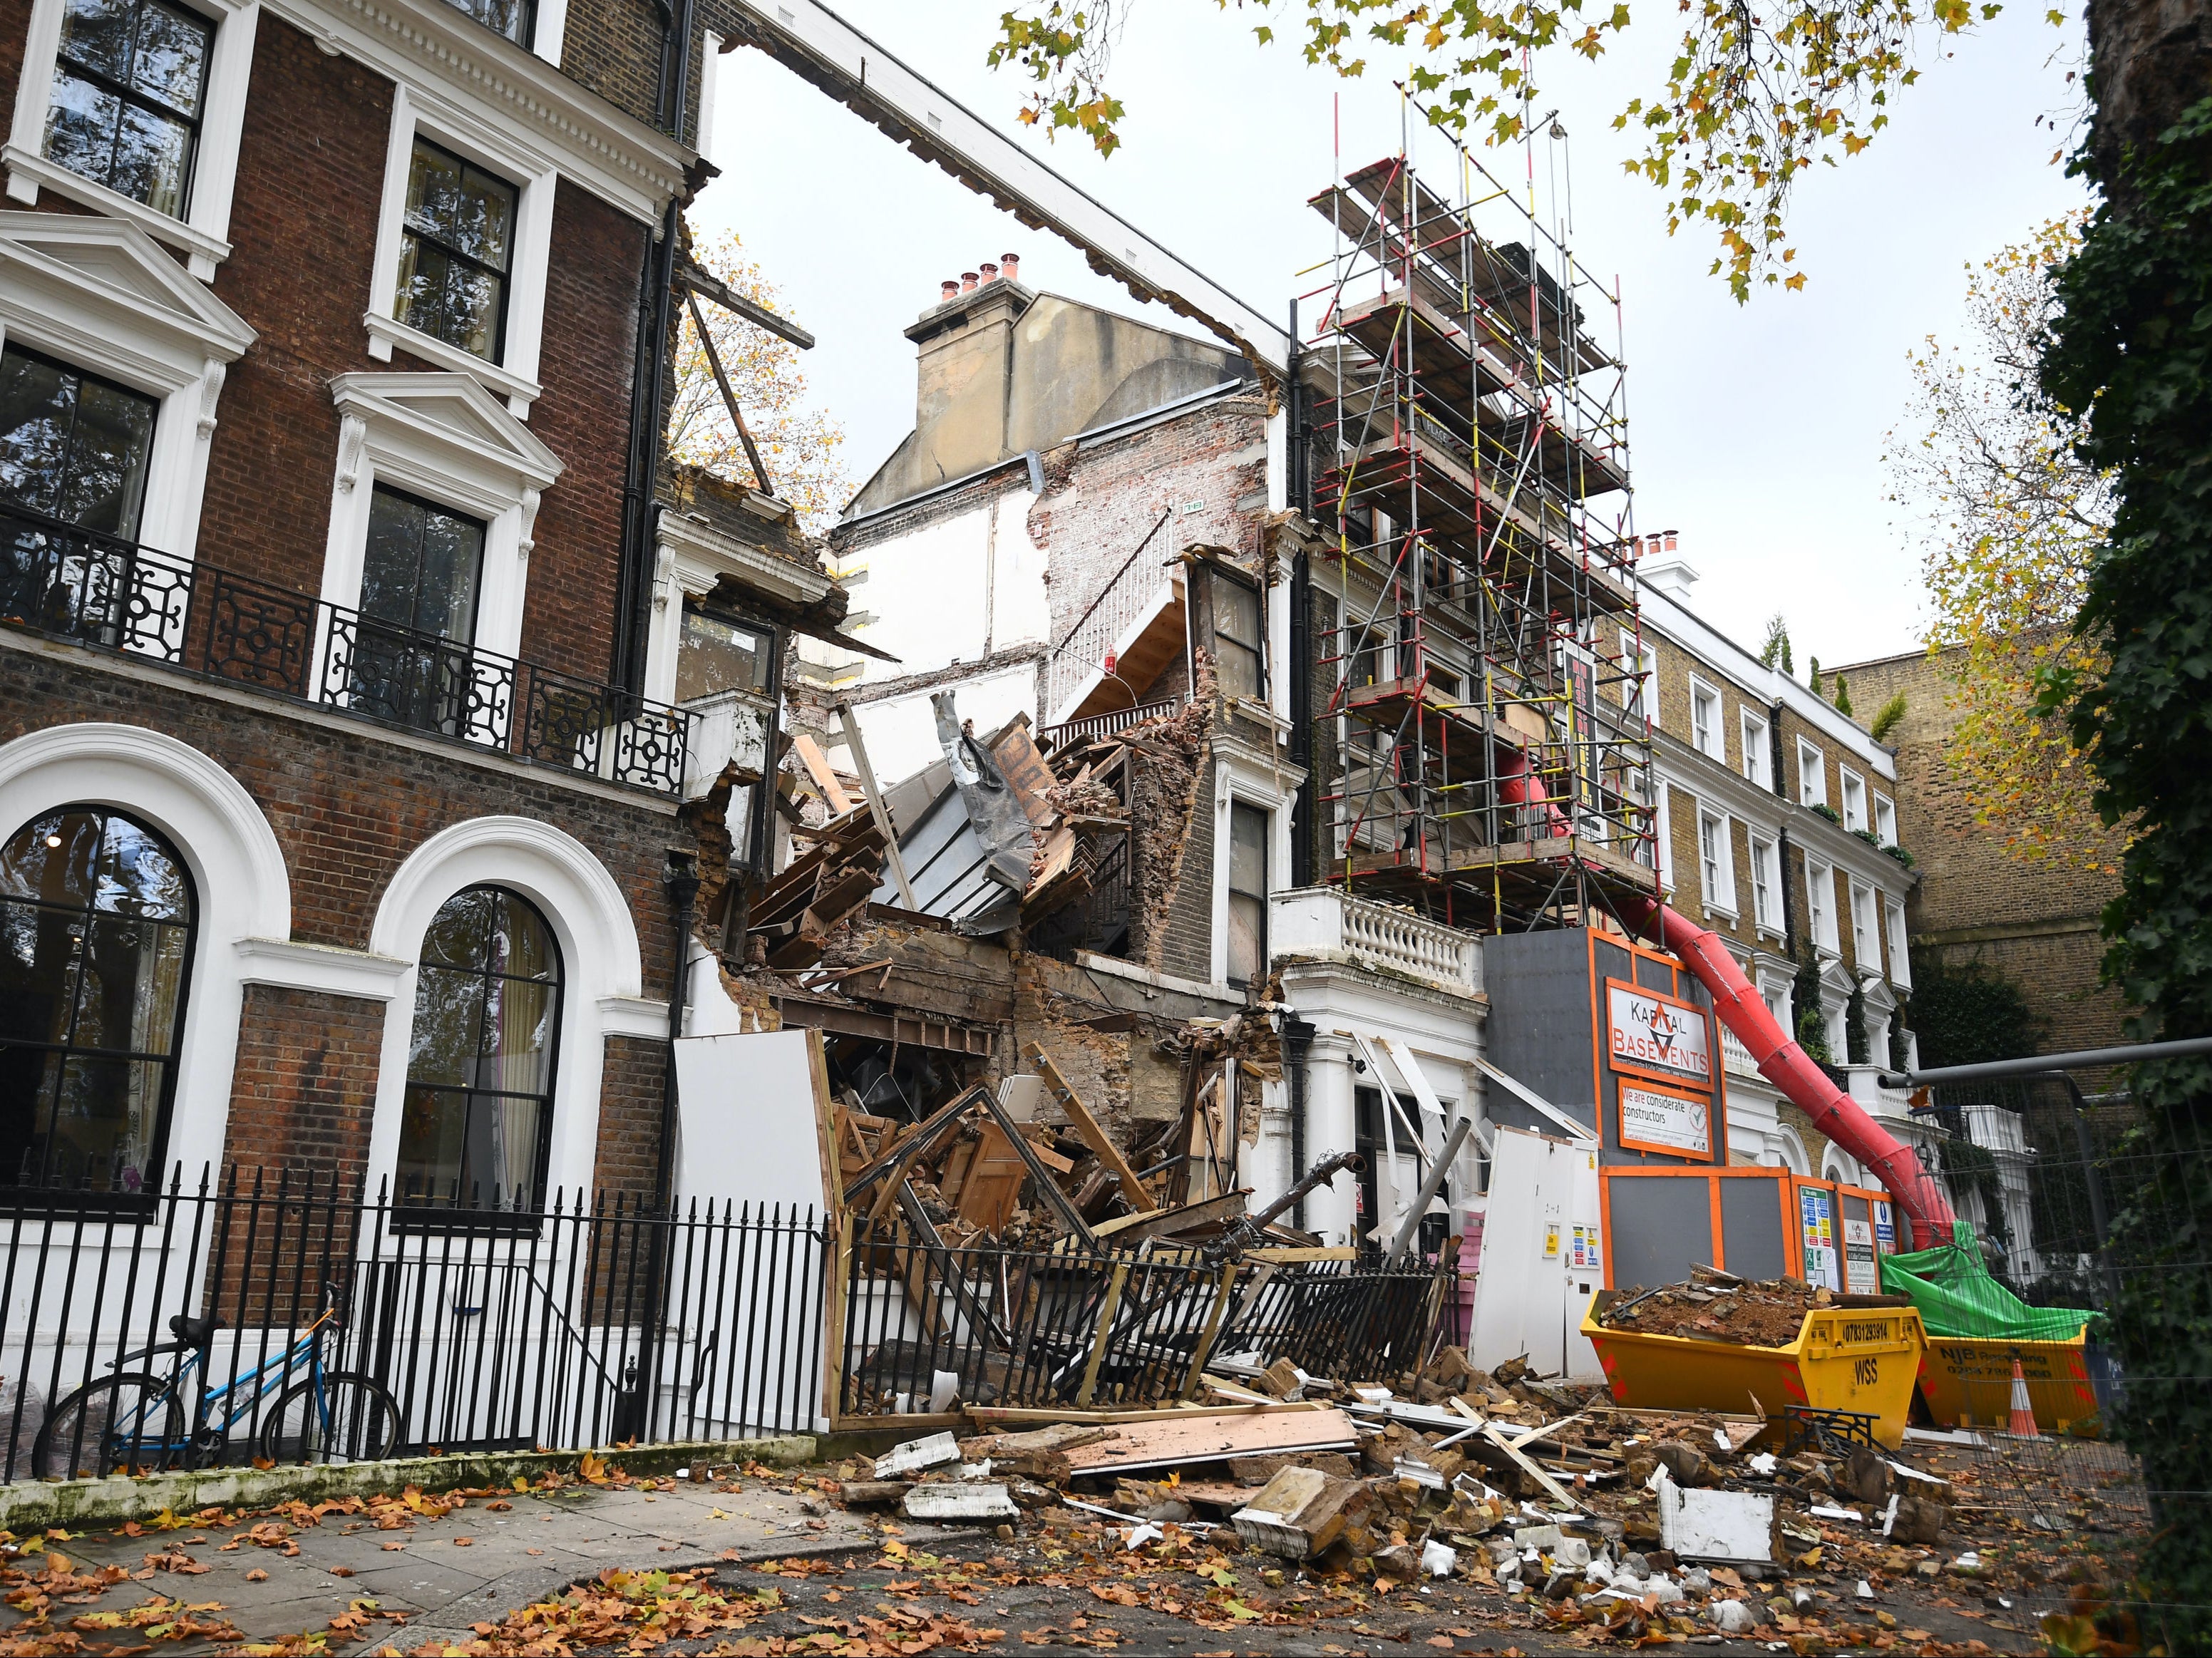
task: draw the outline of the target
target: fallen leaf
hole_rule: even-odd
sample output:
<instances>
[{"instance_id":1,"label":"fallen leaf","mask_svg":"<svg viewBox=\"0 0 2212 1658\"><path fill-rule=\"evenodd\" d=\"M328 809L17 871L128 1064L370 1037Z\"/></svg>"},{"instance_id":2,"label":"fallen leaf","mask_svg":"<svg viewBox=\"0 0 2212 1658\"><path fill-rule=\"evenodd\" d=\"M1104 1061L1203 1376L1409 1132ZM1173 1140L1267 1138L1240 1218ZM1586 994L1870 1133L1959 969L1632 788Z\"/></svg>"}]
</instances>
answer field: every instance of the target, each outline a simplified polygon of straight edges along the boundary
<instances>
[{"instance_id":1,"label":"fallen leaf","mask_svg":"<svg viewBox=\"0 0 2212 1658\"><path fill-rule=\"evenodd\" d=\"M266 1582L270 1575L264 1569L254 1568L246 1574L246 1581L252 1582Z\"/></svg>"}]
</instances>

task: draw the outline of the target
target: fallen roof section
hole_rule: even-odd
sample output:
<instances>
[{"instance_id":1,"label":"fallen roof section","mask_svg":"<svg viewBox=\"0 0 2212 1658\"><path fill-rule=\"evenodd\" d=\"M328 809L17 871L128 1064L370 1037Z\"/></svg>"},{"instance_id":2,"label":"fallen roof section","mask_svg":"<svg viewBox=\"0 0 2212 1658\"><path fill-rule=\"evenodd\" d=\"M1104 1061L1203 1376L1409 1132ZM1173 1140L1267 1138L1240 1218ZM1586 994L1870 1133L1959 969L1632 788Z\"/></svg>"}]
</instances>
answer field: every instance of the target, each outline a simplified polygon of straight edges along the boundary
<instances>
[{"instance_id":1,"label":"fallen roof section","mask_svg":"<svg viewBox=\"0 0 2212 1658\"><path fill-rule=\"evenodd\" d=\"M1161 303L1212 330L1279 383L1286 378L1292 343L1290 334L1060 174L816 0L736 0L732 15L746 31L742 40L766 53L1031 228L1049 229L1085 253L1093 270L1121 282L1139 300Z\"/></svg>"}]
</instances>

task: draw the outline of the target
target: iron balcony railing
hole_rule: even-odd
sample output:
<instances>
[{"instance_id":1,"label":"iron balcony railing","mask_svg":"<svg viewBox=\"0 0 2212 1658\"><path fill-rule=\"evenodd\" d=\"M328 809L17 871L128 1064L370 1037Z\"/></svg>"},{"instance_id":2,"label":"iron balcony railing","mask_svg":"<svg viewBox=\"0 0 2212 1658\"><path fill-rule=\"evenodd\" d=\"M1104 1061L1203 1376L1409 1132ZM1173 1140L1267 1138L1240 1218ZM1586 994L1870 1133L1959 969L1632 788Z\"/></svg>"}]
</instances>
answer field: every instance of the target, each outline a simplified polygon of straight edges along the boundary
<instances>
[{"instance_id":1,"label":"iron balcony railing","mask_svg":"<svg viewBox=\"0 0 2212 1658\"><path fill-rule=\"evenodd\" d=\"M1077 719L1042 728L1038 734L1041 745L1051 750L1077 741L1109 737L1150 720L1171 716L1182 710L1182 700L1179 695Z\"/></svg>"},{"instance_id":2,"label":"iron balcony railing","mask_svg":"<svg viewBox=\"0 0 2212 1658\"><path fill-rule=\"evenodd\" d=\"M191 673L670 796L680 796L693 738L690 712L461 641L380 620L344 606L0 504L0 623L168 665Z\"/></svg>"}]
</instances>

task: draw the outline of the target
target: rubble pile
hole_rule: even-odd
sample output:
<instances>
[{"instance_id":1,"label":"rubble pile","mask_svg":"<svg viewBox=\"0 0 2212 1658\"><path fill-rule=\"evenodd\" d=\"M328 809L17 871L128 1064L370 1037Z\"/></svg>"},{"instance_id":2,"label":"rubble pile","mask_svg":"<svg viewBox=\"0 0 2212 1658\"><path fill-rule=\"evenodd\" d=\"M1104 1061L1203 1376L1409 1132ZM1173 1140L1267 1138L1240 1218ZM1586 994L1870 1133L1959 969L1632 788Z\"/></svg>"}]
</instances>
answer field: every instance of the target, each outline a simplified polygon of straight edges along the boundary
<instances>
[{"instance_id":1,"label":"rubble pile","mask_svg":"<svg viewBox=\"0 0 2212 1658\"><path fill-rule=\"evenodd\" d=\"M1219 1360L1204 1376L1207 1406L1122 1412L967 1410L971 1432L940 1431L900 1444L842 1484L846 1504L996 1528L1001 1540L1098 1527L1101 1559L1131 1552L1229 1561L1304 1606L1340 1594L1459 1588L1480 1596L1497 1627L1571 1630L1590 1642L1630 1644L1700 1635L1760 1638L1809 1653L1861 1641L1934 1651L1908 1596L2002 1612L2037 1569L1999 1564L2016 1555L1997 1510L1960 1496L1976 1484L1971 1460L1914 1446L1909 1458L1839 1437L1826 1424L1721 1413L1632 1410L1613 1406L1606 1390L1534 1375L1522 1358L1484 1370L1447 1345L1419 1370L1376 1383L1316 1376L1258 1353ZM1668 1333L1709 1315L1711 1287L1692 1283L1643 1302L1650 1327ZM1815 1291L1784 1284L1732 1304L1775 1312L1815 1304Z\"/></svg>"},{"instance_id":2,"label":"rubble pile","mask_svg":"<svg viewBox=\"0 0 2212 1658\"><path fill-rule=\"evenodd\" d=\"M1650 1334L1716 1340L1754 1346L1785 1346L1796 1339L1808 1311L1832 1305L1910 1305L1901 1297L1851 1297L1838 1298L1826 1285L1816 1288L1800 1279L1746 1280L1710 1267L1699 1267L1690 1280L1650 1291L1633 1290L1600 1309L1598 1322L1606 1327Z\"/></svg>"}]
</instances>

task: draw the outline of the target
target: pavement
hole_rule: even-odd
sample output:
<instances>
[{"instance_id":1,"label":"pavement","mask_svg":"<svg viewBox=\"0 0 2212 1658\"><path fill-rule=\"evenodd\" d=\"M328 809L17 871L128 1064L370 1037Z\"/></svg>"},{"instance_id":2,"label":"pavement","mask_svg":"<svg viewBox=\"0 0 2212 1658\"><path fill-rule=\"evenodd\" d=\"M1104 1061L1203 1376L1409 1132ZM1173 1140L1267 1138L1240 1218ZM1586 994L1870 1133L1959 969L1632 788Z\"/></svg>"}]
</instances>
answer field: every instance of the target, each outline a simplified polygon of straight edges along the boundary
<instances>
[{"instance_id":1,"label":"pavement","mask_svg":"<svg viewBox=\"0 0 2212 1658\"><path fill-rule=\"evenodd\" d=\"M206 1606L246 1639L161 1640L155 1651L185 1658L221 1649L285 1658L418 1650L477 1639L475 1630L609 1569L708 1570L708 1581L749 1597L764 1592L776 1609L743 1625L744 1636L798 1651L833 1634L864 1642L934 1630L949 1647L1006 1652L1054 1645L1124 1646L1132 1650L1335 1655L1401 1649L1565 1654L1588 1643L1482 1586L1455 1582L1382 1593L1378 1586L1308 1587L1255 1556L1224 1563L1205 1551L1155 1564L1123 1552L1116 1527L1023 1522L1018 1538L927 1526L839 1509L815 1484L836 1468L757 1471L710 1483L681 1478L485 1492L441 1515L407 1509L410 1524L393 1529L399 1506L379 1498L373 1512L330 1513L309 1526L264 1510L237 1515L231 1523L125 1533L106 1526L48 1540L80 1577L116 1566L131 1576L87 1593L52 1592L46 1638L0 1613L0 1652L24 1658L137 1658L149 1650L135 1630L68 1633L79 1615L124 1612L155 1594ZM1891 1603L1905 1626L1933 1637L1933 1650L2038 1650L2030 1617L1909 1594ZM1831 1613L1867 1621L1834 1644L1896 1644L1845 1593ZM1767 1628L1752 1643L1703 1638L1724 1653L1755 1653L1782 1632ZM6 1563L19 1573L38 1569L35 1553ZM797 1558L805 1568L779 1572L775 1564Z\"/></svg>"},{"instance_id":2,"label":"pavement","mask_svg":"<svg viewBox=\"0 0 2212 1658\"><path fill-rule=\"evenodd\" d=\"M281 1515L250 1514L231 1526L193 1526L128 1537L112 1527L90 1528L46 1545L82 1574L114 1564L144 1577L115 1585L82 1609L117 1612L157 1594L191 1603L211 1603L252 1643L320 1631L363 1599L377 1603L362 1652L395 1643L409 1652L428 1642L471 1640L470 1625L551 1596L611 1565L638 1570L850 1552L878 1543L877 1524L814 1495L790 1472L708 1483L674 1479L626 1485L574 1483L556 1489L472 1497L442 1517L414 1513L406 1529L380 1529L370 1514L327 1514L315 1526L293 1526ZM62 1629L79 1606L56 1603L52 1622ZM8 1563L20 1570L38 1564L33 1554ZM0 1617L0 1648L6 1647L11 1619ZM935 1536L932 1528L906 1525L907 1536ZM392 1627L383 1614L399 1614L404 1627Z\"/></svg>"}]
</instances>

